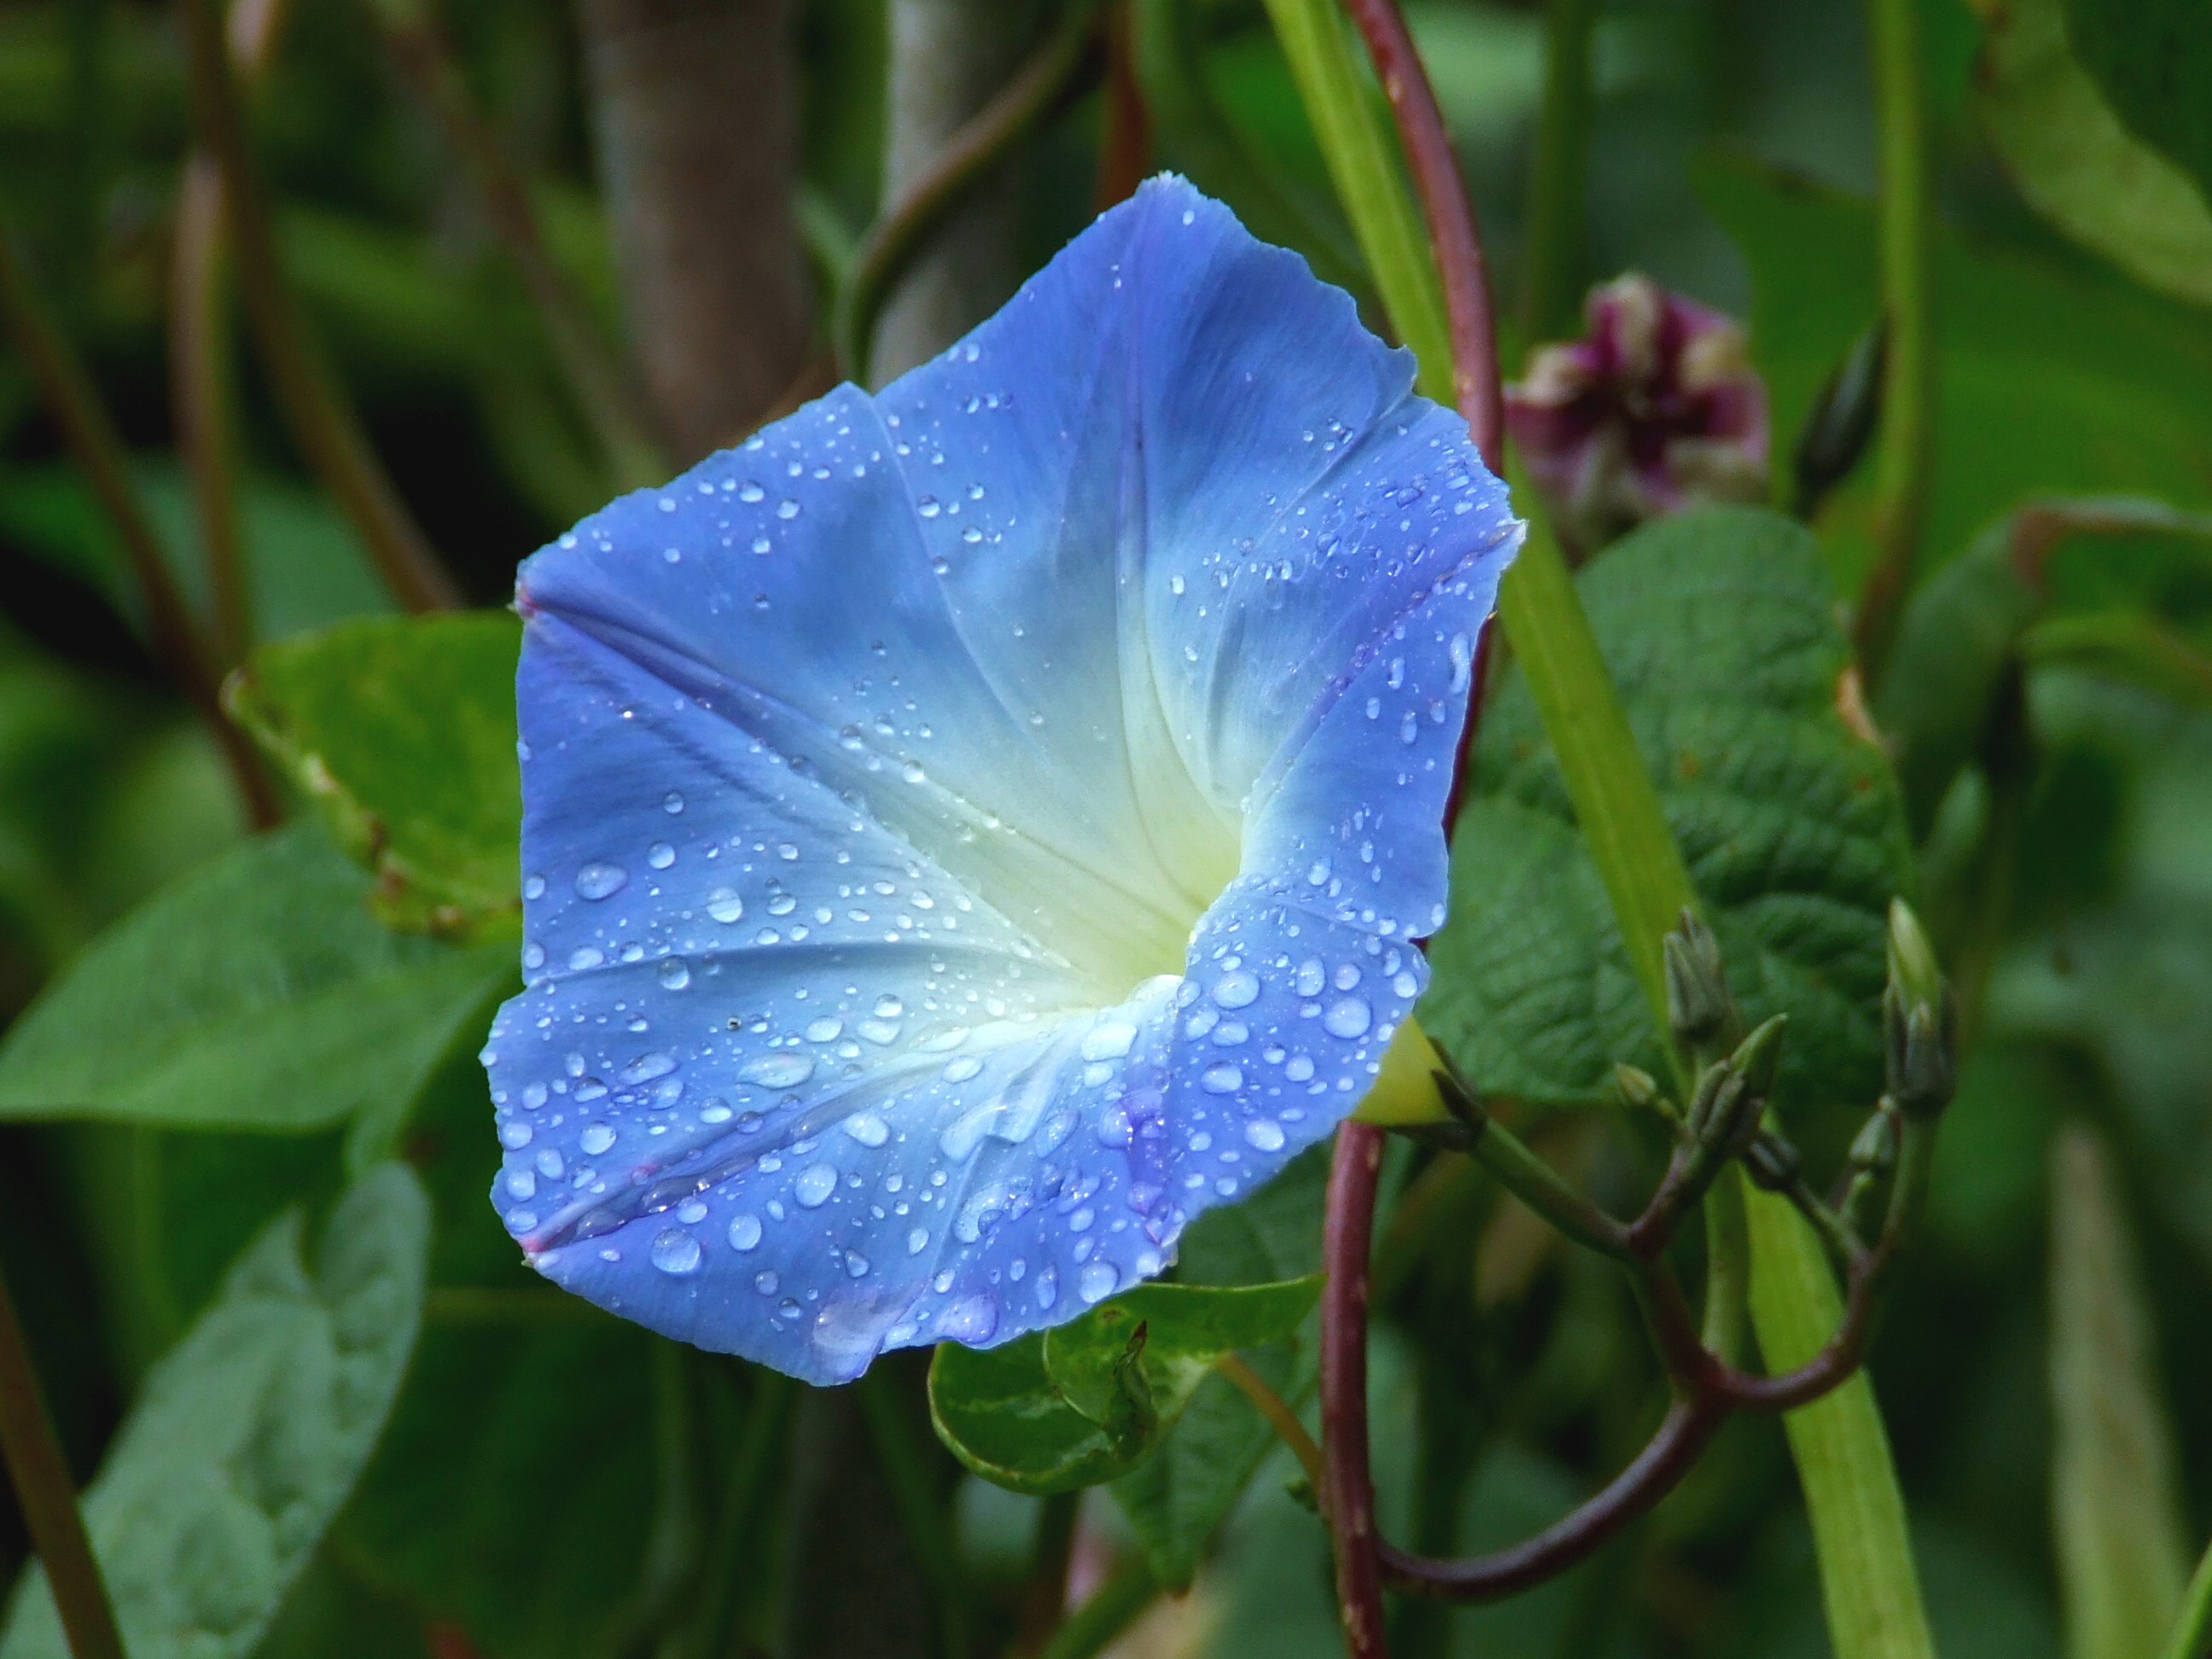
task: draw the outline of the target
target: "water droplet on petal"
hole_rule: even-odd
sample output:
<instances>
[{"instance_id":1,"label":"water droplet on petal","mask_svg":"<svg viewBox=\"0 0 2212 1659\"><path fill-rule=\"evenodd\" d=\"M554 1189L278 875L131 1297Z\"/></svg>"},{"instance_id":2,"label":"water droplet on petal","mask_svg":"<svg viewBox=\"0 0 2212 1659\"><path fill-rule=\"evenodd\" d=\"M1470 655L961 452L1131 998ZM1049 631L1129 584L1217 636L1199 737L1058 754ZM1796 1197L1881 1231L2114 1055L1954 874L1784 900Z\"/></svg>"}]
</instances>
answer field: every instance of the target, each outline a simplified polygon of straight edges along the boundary
<instances>
[{"instance_id":1,"label":"water droplet on petal","mask_svg":"<svg viewBox=\"0 0 2212 1659\"><path fill-rule=\"evenodd\" d=\"M605 1123L598 1122L587 1126L580 1133L579 1144L582 1151L587 1154L595 1156L605 1152L612 1146L617 1137L614 1130Z\"/></svg>"},{"instance_id":2,"label":"water droplet on petal","mask_svg":"<svg viewBox=\"0 0 2212 1659\"><path fill-rule=\"evenodd\" d=\"M1095 1261L1083 1267L1078 1279L1079 1293L1085 1303L1094 1304L1113 1293L1119 1282L1118 1270L1110 1263Z\"/></svg>"},{"instance_id":3,"label":"water droplet on petal","mask_svg":"<svg viewBox=\"0 0 2212 1659\"><path fill-rule=\"evenodd\" d=\"M1285 1143L1285 1133L1278 1124L1268 1119L1255 1119L1247 1124L1244 1133L1246 1142L1256 1150L1270 1152L1280 1150Z\"/></svg>"},{"instance_id":4,"label":"water droplet on petal","mask_svg":"<svg viewBox=\"0 0 2212 1659\"><path fill-rule=\"evenodd\" d=\"M757 1056L738 1068L739 1079L774 1090L797 1086L811 1076L816 1062L804 1054L780 1051Z\"/></svg>"},{"instance_id":5,"label":"water droplet on petal","mask_svg":"<svg viewBox=\"0 0 2212 1659\"><path fill-rule=\"evenodd\" d=\"M802 1207L811 1209L820 1206L834 1192L839 1174L835 1167L827 1164L817 1164L802 1171L793 1185L793 1196Z\"/></svg>"},{"instance_id":6,"label":"water droplet on petal","mask_svg":"<svg viewBox=\"0 0 2212 1659\"><path fill-rule=\"evenodd\" d=\"M757 1247L763 1237L763 1229L758 1218L749 1213L740 1213L732 1218L727 1231L727 1241L733 1249L741 1252L750 1251Z\"/></svg>"},{"instance_id":7,"label":"water droplet on petal","mask_svg":"<svg viewBox=\"0 0 2212 1659\"><path fill-rule=\"evenodd\" d=\"M663 1231L656 1236L650 1249L650 1259L656 1268L672 1276L684 1276L696 1273L702 1262L702 1251L698 1241L692 1234L681 1229L672 1228Z\"/></svg>"},{"instance_id":8,"label":"water droplet on petal","mask_svg":"<svg viewBox=\"0 0 2212 1659\"><path fill-rule=\"evenodd\" d=\"M1242 1086L1243 1079L1241 1068L1237 1066L1224 1063L1208 1066L1201 1074L1200 1084L1208 1093L1226 1094L1233 1092Z\"/></svg>"},{"instance_id":9,"label":"water droplet on petal","mask_svg":"<svg viewBox=\"0 0 2212 1659\"><path fill-rule=\"evenodd\" d=\"M655 842L649 846L646 860L651 867L657 870L665 870L672 865L677 856L672 844L663 842Z\"/></svg>"},{"instance_id":10,"label":"water droplet on petal","mask_svg":"<svg viewBox=\"0 0 2212 1659\"><path fill-rule=\"evenodd\" d=\"M846 1133L861 1145L870 1147L878 1147L885 1144L890 1135L890 1127L882 1117L872 1112L860 1112L846 1120L843 1126Z\"/></svg>"},{"instance_id":11,"label":"water droplet on petal","mask_svg":"<svg viewBox=\"0 0 2212 1659\"><path fill-rule=\"evenodd\" d=\"M574 888L579 896L588 901L601 901L620 890L628 882L628 872L623 866L605 860L590 860L580 867L574 878Z\"/></svg>"},{"instance_id":12,"label":"water droplet on petal","mask_svg":"<svg viewBox=\"0 0 2212 1659\"><path fill-rule=\"evenodd\" d=\"M1239 968L1224 974L1216 983L1212 993L1213 1001L1224 1009L1237 1009L1248 1006L1257 999L1261 988L1257 976L1249 970Z\"/></svg>"},{"instance_id":13,"label":"water droplet on petal","mask_svg":"<svg viewBox=\"0 0 2212 1659\"><path fill-rule=\"evenodd\" d=\"M672 991L681 991L690 985L691 975L686 962L681 957L670 957L661 962L657 971L658 982L665 988Z\"/></svg>"},{"instance_id":14,"label":"water droplet on petal","mask_svg":"<svg viewBox=\"0 0 2212 1659\"><path fill-rule=\"evenodd\" d=\"M1369 1030L1372 1018L1370 1006L1364 999L1354 996L1343 998L1332 1004L1323 1016L1323 1024L1332 1036L1346 1039L1358 1038Z\"/></svg>"},{"instance_id":15,"label":"water droplet on petal","mask_svg":"<svg viewBox=\"0 0 2212 1659\"><path fill-rule=\"evenodd\" d=\"M721 887L714 890L708 896L707 906L708 915L717 922L733 923L742 919L744 908L743 899L733 888Z\"/></svg>"}]
</instances>

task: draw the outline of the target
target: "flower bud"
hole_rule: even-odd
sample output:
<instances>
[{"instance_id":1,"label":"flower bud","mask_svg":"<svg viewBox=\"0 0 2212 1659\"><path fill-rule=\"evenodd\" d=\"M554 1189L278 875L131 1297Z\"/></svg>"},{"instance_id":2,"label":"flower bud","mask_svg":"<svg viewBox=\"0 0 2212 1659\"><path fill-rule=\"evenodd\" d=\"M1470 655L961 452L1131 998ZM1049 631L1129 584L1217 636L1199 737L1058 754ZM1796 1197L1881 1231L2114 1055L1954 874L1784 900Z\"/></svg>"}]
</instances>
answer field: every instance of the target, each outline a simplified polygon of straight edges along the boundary
<instances>
[{"instance_id":1,"label":"flower bud","mask_svg":"<svg viewBox=\"0 0 2212 1659\"><path fill-rule=\"evenodd\" d=\"M1734 1014L1717 939L1695 915L1686 908L1678 927L1662 941L1669 1023L1678 1037L1692 1046L1705 1045L1722 1035Z\"/></svg>"},{"instance_id":2,"label":"flower bud","mask_svg":"<svg viewBox=\"0 0 2212 1659\"><path fill-rule=\"evenodd\" d=\"M1530 356L1526 379L1505 390L1508 428L1568 550L1583 556L1650 518L1714 501L1762 501L1767 490L1770 435L1765 389L1748 362L1743 329L1730 318L1661 289L1648 277L1632 272L1591 291L1585 306L1586 333L1579 340L1542 347Z\"/></svg>"},{"instance_id":3,"label":"flower bud","mask_svg":"<svg viewBox=\"0 0 2212 1659\"><path fill-rule=\"evenodd\" d=\"M1917 920L1901 900L1893 900L1889 921L1889 977L1883 1000L1887 1092L1902 1111L1918 1117L1931 1117L1942 1112L1954 1095L1956 1085L1956 1013L1954 1001Z\"/></svg>"}]
</instances>

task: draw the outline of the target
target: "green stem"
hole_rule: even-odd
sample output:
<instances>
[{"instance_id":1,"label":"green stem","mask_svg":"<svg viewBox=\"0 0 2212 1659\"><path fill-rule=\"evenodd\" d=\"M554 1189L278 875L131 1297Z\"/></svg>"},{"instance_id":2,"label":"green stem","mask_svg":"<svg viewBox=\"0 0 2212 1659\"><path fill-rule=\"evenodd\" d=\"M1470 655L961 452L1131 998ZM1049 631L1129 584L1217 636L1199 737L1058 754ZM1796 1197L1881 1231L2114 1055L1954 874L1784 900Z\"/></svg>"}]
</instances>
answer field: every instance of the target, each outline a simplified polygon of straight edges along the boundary
<instances>
[{"instance_id":1,"label":"green stem","mask_svg":"<svg viewBox=\"0 0 2212 1659\"><path fill-rule=\"evenodd\" d=\"M1522 301L1523 342L1528 346L1553 337L1570 315L1582 264L1588 160L1593 108L1592 42L1600 0L1549 0L1546 9L1545 79L1530 178Z\"/></svg>"},{"instance_id":2,"label":"green stem","mask_svg":"<svg viewBox=\"0 0 2212 1659\"><path fill-rule=\"evenodd\" d=\"M1297 1460L1317 1500L1324 1491L1326 1476L1322 1451L1290 1405L1238 1355L1231 1352L1218 1357L1214 1368L1246 1395Z\"/></svg>"},{"instance_id":3,"label":"green stem","mask_svg":"<svg viewBox=\"0 0 2212 1659\"><path fill-rule=\"evenodd\" d=\"M240 289L275 398L296 444L352 524L393 594L410 610L422 611L456 606L459 594L386 472L311 333L281 269L271 224L252 167L223 33L223 22L212 0L183 0L195 115L205 143L219 165Z\"/></svg>"},{"instance_id":4,"label":"green stem","mask_svg":"<svg viewBox=\"0 0 2212 1659\"><path fill-rule=\"evenodd\" d=\"M1746 1200L1747 1187L1740 1168L1733 1164L1724 1169L1707 1193L1703 1207L1707 1242L1707 1276L1701 1345L1728 1364L1739 1365L1742 1361L1748 1312L1750 1241Z\"/></svg>"},{"instance_id":5,"label":"green stem","mask_svg":"<svg viewBox=\"0 0 2212 1659\"><path fill-rule=\"evenodd\" d=\"M1909 1539L1905 1506L1870 1380L1862 1371L1820 1401L1788 1413L1784 1421L1798 1471L1815 1544L1831 1643L1839 1659L1934 1659ZM1763 1356L1770 1372L1801 1364L1817 1354L1842 1317L1841 1302L1823 1249L1808 1224L1783 1198L1754 1190L1747 1194L1753 1255L1751 1305Z\"/></svg>"},{"instance_id":6,"label":"green stem","mask_svg":"<svg viewBox=\"0 0 2212 1659\"><path fill-rule=\"evenodd\" d=\"M1267 7L1341 202L1376 282L1391 325L1418 359L1419 390L1448 406L1455 402L1449 326L1441 289L1422 219L1407 193L1391 139L1374 102L1335 0L1266 0Z\"/></svg>"},{"instance_id":7,"label":"green stem","mask_svg":"<svg viewBox=\"0 0 2212 1659\"><path fill-rule=\"evenodd\" d=\"M0 1279L0 1444L33 1547L42 1562L73 1659L124 1659L124 1650L107 1592L82 1522L73 1485L4 1279Z\"/></svg>"},{"instance_id":8,"label":"green stem","mask_svg":"<svg viewBox=\"0 0 2212 1659\"><path fill-rule=\"evenodd\" d=\"M1158 1584L1146 1565L1139 1559L1123 1566L1073 1613L1038 1656L1036 1659L1092 1659L1125 1632L1159 1593Z\"/></svg>"},{"instance_id":9,"label":"green stem","mask_svg":"<svg viewBox=\"0 0 2212 1659\"><path fill-rule=\"evenodd\" d=\"M1879 152L1881 289L1887 333L1885 374L1877 445L1875 510L1875 562L1862 597L1856 633L1862 666L1872 689L1879 681L1914 574L1927 511L1931 471L1935 397L1928 124L1917 0L1868 0Z\"/></svg>"},{"instance_id":10,"label":"green stem","mask_svg":"<svg viewBox=\"0 0 2212 1659\"><path fill-rule=\"evenodd\" d=\"M1668 1030L1661 940L1695 893L1564 561L1537 523L1500 587L1500 616L1550 737L1579 823L1607 892L1632 966L1663 1042ZM1916 1659L1930 1652L1896 1478L1870 1386L1863 1376L1788 1419L1813 1525L1838 1659ZM1397 155L1349 68L1341 27L1330 0L1267 0L1312 122L1398 332L1423 356L1423 388L1454 384L1437 316L1441 281L1426 247L1405 233L1419 223L1397 173ZM1753 1321L1771 1370L1811 1359L1841 1318L1840 1296L1816 1238L1785 1200L1749 1193ZM1926 374L1924 212L1907 240L1917 306L1918 374ZM1887 27L1910 27L1912 0L1871 0ZM1917 456L1909 458L1913 537L1926 478ZM1917 152L1908 144L1885 147L1905 149L1920 208ZM1924 386L1905 421L1925 422Z\"/></svg>"},{"instance_id":11,"label":"green stem","mask_svg":"<svg viewBox=\"0 0 2212 1659\"><path fill-rule=\"evenodd\" d=\"M2212 1655L2212 1547L2209 1547L2193 1576L2185 1596L2183 1609L2174 1628L2172 1637L2160 1659L2204 1659Z\"/></svg>"},{"instance_id":12,"label":"green stem","mask_svg":"<svg viewBox=\"0 0 2212 1659\"><path fill-rule=\"evenodd\" d=\"M943 1498L931 1469L929 1450L914 1428L889 1369L878 1366L854 1385L855 1398L866 1422L901 1523L915 1559L930 1582L939 1607L942 1650L946 1659L963 1659L972 1648L968 1628L968 1589L953 1542Z\"/></svg>"},{"instance_id":13,"label":"green stem","mask_svg":"<svg viewBox=\"0 0 2212 1659\"><path fill-rule=\"evenodd\" d=\"M1671 1056L1662 939L1695 901L1694 890L1564 559L1544 524L1532 508L1528 538L1499 587L1499 616L1556 753L1577 818L1606 888L1633 971ZM1526 506L1534 499L1514 468L1515 499Z\"/></svg>"}]
</instances>

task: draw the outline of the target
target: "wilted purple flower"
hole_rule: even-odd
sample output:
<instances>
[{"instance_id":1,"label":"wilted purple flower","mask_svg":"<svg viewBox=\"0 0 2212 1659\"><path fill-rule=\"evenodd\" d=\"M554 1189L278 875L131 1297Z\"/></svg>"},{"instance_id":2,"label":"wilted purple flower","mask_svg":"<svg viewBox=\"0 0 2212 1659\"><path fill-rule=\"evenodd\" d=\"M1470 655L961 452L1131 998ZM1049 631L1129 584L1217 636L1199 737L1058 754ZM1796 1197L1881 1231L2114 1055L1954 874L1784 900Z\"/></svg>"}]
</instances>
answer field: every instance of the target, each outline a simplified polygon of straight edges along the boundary
<instances>
[{"instance_id":1,"label":"wilted purple flower","mask_svg":"<svg viewBox=\"0 0 2212 1659\"><path fill-rule=\"evenodd\" d=\"M1165 1267L1190 1217L1251 1192L1358 1106L1427 980L1417 943L1443 920L1447 866L1442 822L1479 633L1520 531L1457 416L1411 393L1412 360L1366 332L1351 301L1178 179L1158 179L1100 219L967 340L873 396L846 386L666 486L617 501L527 562L519 583L526 979L485 1050L505 1158L494 1201L533 1266L565 1288L667 1334L825 1382L857 1376L882 1349L951 1340L982 1346L1055 1323Z\"/></svg>"},{"instance_id":2,"label":"wilted purple flower","mask_svg":"<svg viewBox=\"0 0 2212 1659\"><path fill-rule=\"evenodd\" d=\"M1579 340L1541 347L1530 358L1527 379L1506 389L1506 422L1532 481L1553 512L1558 533L1569 548L1585 554L1648 519L1707 502L1762 501L1768 487L1769 413L1764 384L1748 362L1743 331L1731 318L1662 289L1649 278L1632 272L1591 291L1586 304L1587 333Z\"/></svg>"}]
</instances>

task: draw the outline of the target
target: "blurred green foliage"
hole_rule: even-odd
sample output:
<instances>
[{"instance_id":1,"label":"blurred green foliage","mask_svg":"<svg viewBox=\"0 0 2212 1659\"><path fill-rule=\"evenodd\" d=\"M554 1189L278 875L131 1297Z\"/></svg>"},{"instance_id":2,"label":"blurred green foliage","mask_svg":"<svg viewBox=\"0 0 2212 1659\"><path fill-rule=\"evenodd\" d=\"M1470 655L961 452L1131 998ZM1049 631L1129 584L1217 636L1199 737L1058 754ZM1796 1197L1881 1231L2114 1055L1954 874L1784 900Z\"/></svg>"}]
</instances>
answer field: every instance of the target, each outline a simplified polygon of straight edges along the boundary
<instances>
[{"instance_id":1,"label":"blurred green foliage","mask_svg":"<svg viewBox=\"0 0 2212 1659\"><path fill-rule=\"evenodd\" d=\"M680 1350L545 1291L483 1201L497 1161L473 1048L511 972L513 626L502 615L404 623L285 434L231 310L239 490L258 650L232 701L269 742L298 811L276 836L244 842L246 820L206 737L144 644L143 607L111 531L26 374L0 352L0 1252L71 1455L104 1492L207 1492L244 1463L276 1468L298 1489L205 1526L237 1553L181 1626L212 1633L198 1652L485 1657L778 1653L805 1468L789 1392L764 1375ZM1768 991L1795 1016L1783 1108L1823 1176L1876 1085L1881 909L1895 891L1918 894L1968 1009L1961 1095L1943 1130L1925 1236L1894 1293L1872 1363L1945 1659L2128 1659L2080 1609L2106 1606L2112 1529L2064 1494L2112 1492L2136 1458L2191 1547L2212 1530L2212 26L2193 0L1923 0L1942 225L1936 246L1939 398L1926 569L1863 731L1834 607L1854 598L1869 559L1869 468L1861 467L1802 526L1737 513L1660 525L1599 556L1582 588L1756 1013ZM545 325L428 112L359 0L295 0L249 109L290 276L402 491L475 603L503 603L516 560L613 491ZM1611 0L1600 8L1583 277L1637 269L1747 320L1785 458L1824 383L1876 318L1872 105L1860 9L1842 0ZM1377 1246L1376 1467L1392 1536L1437 1553L1507 1543L1558 1517L1635 1451L1655 1414L1656 1376L1632 1306L1462 1162L1396 1148ZM191 138L181 34L173 9L137 0L21 0L0 11L0 215L112 406L180 586L204 617L211 599L173 417L167 291L179 167ZM1510 679L1496 700L1457 853L1455 930L1439 943L1434 1011L1424 1011L1515 1123L1560 1168L1619 1210L1644 1192L1654 1148L1613 1114L1592 1110L1611 1061L1642 1052L1636 990L1547 770L1540 731ZM1811 1549L1778 1425L1735 1423L1683 1488L1597 1560L1495 1608L1401 1608L1400 1653L1494 1659L1810 1659L1826 1651ZM1179 1377L1147 1456L1085 1502L1079 1541L1193 1589L1155 1614L1147 1651L1270 1656L1339 1651L1324 1537L1257 1412L1218 1376ZM1142 0L1132 8L1159 162L1218 192L1373 308L1352 239L1259 0ZM575 20L567 7L489 0L444 10L466 83L526 185L554 264L611 339L622 308ZM1503 293L1522 258L1544 20L1527 0L1416 0L1407 8L1454 131ZM801 220L824 295L878 208L888 62L884 0L795 3ZM983 1487L925 1437L911 1447L971 1628L994 1641L1020 1626L1031 1546L1066 1520L1052 1504ZM1318 1265L1319 1164L1214 1216L1185 1241L1182 1285L1249 1285L1303 1278ZM1021 246L1034 264L1089 212L1100 100L1086 94L1013 163ZM343 1410L277 1413L301 1445L268 1457L224 1379L367 1342ZM398 1220L383 1264L357 1284L298 1252L333 1208L385 1197ZM1252 1364L1294 1406L1312 1392L1311 1327ZM2087 1219L2056 1146L2088 1133L2109 1150ZM2124 1357L2094 1339L2096 1303L2130 1308L2143 1340ZM2084 1403L2102 1395L2171 1425L2130 1439ZM7 1651L57 1652L36 1614L19 1615ZM12 1512L0 1516L0 1567L26 1554Z\"/></svg>"}]
</instances>

